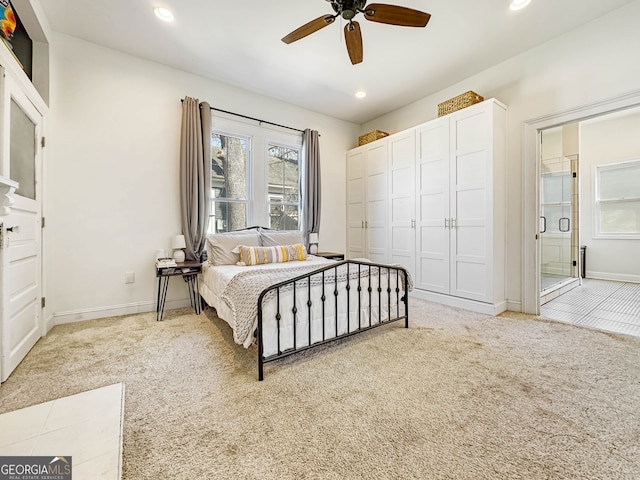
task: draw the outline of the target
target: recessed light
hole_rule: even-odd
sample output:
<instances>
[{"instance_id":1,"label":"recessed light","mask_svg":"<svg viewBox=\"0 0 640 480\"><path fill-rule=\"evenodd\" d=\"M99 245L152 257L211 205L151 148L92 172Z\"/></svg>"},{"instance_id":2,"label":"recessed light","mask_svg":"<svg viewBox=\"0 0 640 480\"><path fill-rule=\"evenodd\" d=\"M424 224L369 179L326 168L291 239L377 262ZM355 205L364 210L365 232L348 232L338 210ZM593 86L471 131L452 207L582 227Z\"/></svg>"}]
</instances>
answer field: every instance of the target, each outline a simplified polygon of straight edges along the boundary
<instances>
[{"instance_id":1,"label":"recessed light","mask_svg":"<svg viewBox=\"0 0 640 480\"><path fill-rule=\"evenodd\" d=\"M530 0L512 0L512 1L509 7L511 11L516 11L525 8L532 1Z\"/></svg>"},{"instance_id":2,"label":"recessed light","mask_svg":"<svg viewBox=\"0 0 640 480\"><path fill-rule=\"evenodd\" d=\"M155 7L154 10L155 15L161 20L166 22L170 22L174 20L174 16L172 12L169 10L165 8L161 7Z\"/></svg>"},{"instance_id":3,"label":"recessed light","mask_svg":"<svg viewBox=\"0 0 640 480\"><path fill-rule=\"evenodd\" d=\"M365 91L361 90L355 93L355 96L358 98L363 98L367 96L367 93Z\"/></svg>"}]
</instances>

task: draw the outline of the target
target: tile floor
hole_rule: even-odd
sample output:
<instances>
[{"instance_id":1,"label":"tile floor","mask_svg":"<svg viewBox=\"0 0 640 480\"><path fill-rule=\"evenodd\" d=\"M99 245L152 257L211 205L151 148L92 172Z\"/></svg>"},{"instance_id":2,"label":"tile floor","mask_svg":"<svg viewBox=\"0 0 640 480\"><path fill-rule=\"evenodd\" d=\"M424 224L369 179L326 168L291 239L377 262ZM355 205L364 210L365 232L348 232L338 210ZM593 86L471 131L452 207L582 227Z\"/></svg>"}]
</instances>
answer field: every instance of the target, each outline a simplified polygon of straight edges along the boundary
<instances>
[{"instance_id":1,"label":"tile floor","mask_svg":"<svg viewBox=\"0 0 640 480\"><path fill-rule=\"evenodd\" d=\"M541 316L552 319L612 332L640 336L640 283L629 283L590 279L583 279L583 284L563 294L541 306Z\"/></svg>"},{"instance_id":2,"label":"tile floor","mask_svg":"<svg viewBox=\"0 0 640 480\"><path fill-rule=\"evenodd\" d=\"M62 398L0 415L0 456L63 456L72 458L72 476L74 480L89 480L100 479L119 480L121 475L122 434L124 406L124 384L117 384Z\"/></svg>"}]
</instances>

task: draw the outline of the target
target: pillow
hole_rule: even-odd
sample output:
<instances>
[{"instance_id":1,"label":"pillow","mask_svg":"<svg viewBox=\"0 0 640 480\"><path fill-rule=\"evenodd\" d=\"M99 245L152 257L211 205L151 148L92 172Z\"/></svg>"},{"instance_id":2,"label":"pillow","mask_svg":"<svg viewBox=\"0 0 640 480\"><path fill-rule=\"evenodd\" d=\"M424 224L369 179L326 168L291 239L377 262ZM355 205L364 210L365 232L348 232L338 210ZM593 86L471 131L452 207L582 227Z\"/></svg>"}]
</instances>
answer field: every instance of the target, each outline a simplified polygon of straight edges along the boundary
<instances>
[{"instance_id":1,"label":"pillow","mask_svg":"<svg viewBox=\"0 0 640 480\"><path fill-rule=\"evenodd\" d=\"M259 233L255 230L249 231L241 231L224 233L207 235L206 240L207 250L209 262L214 265L235 265L239 260L238 254L232 251L239 245L256 246L261 246Z\"/></svg>"},{"instance_id":2,"label":"pillow","mask_svg":"<svg viewBox=\"0 0 640 480\"><path fill-rule=\"evenodd\" d=\"M302 243L292 245L288 245L261 247L241 245L235 250L239 253L239 260L236 265L254 265L272 263L280 263L301 260L306 260L306 251Z\"/></svg>"},{"instance_id":3,"label":"pillow","mask_svg":"<svg viewBox=\"0 0 640 480\"><path fill-rule=\"evenodd\" d=\"M260 229L260 235L263 246L280 246L300 244L304 244L304 239L302 233L298 231L272 230L266 230Z\"/></svg>"}]
</instances>

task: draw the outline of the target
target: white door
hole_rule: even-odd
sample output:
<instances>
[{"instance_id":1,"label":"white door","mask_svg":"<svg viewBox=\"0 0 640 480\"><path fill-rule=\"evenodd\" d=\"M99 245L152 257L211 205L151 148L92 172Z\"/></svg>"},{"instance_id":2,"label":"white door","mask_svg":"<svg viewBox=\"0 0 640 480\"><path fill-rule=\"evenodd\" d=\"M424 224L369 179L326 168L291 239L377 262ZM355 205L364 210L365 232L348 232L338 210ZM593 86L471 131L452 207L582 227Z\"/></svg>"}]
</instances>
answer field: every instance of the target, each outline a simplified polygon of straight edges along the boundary
<instances>
[{"instance_id":1,"label":"white door","mask_svg":"<svg viewBox=\"0 0 640 480\"><path fill-rule=\"evenodd\" d=\"M367 149L366 164L367 173L366 192L366 212L367 218L365 222L366 234L367 256L373 263L388 263L388 234L389 230L388 219L388 161L387 143L386 139L376 143Z\"/></svg>"},{"instance_id":2,"label":"white door","mask_svg":"<svg viewBox=\"0 0 640 480\"><path fill-rule=\"evenodd\" d=\"M444 117L429 123L417 131L416 137L417 159L416 180L417 246L417 273L415 281L417 288L445 294L449 294L449 282L450 266L449 259L450 237L450 219L449 206L450 170L449 153L450 143L448 118Z\"/></svg>"},{"instance_id":3,"label":"white door","mask_svg":"<svg viewBox=\"0 0 640 480\"><path fill-rule=\"evenodd\" d=\"M476 109L453 114L450 119L451 139L451 167L450 214L451 218L450 257L451 264L450 275L450 294L457 296L487 302L492 300L491 259L489 255L493 242L490 227L491 223L492 187L491 137L490 120L487 109Z\"/></svg>"},{"instance_id":4,"label":"white door","mask_svg":"<svg viewBox=\"0 0 640 480\"><path fill-rule=\"evenodd\" d=\"M347 243L347 259L362 258L366 256L365 233L365 224L366 216L365 211L366 205L365 200L366 194L365 189L366 183L365 150L360 150L356 152L350 152L347 157Z\"/></svg>"},{"instance_id":5,"label":"white door","mask_svg":"<svg viewBox=\"0 0 640 480\"><path fill-rule=\"evenodd\" d=\"M2 174L19 183L10 214L5 218L2 226L1 267L1 344L2 348L1 369L1 381L5 380L29 351L42 334L41 303L41 257L42 149L40 145L42 116L7 74L2 102L3 127Z\"/></svg>"},{"instance_id":6,"label":"white door","mask_svg":"<svg viewBox=\"0 0 640 480\"><path fill-rule=\"evenodd\" d=\"M389 241L390 263L403 265L415 278L415 147L415 131L411 130L388 138L390 181L389 201L390 205L390 230Z\"/></svg>"}]
</instances>

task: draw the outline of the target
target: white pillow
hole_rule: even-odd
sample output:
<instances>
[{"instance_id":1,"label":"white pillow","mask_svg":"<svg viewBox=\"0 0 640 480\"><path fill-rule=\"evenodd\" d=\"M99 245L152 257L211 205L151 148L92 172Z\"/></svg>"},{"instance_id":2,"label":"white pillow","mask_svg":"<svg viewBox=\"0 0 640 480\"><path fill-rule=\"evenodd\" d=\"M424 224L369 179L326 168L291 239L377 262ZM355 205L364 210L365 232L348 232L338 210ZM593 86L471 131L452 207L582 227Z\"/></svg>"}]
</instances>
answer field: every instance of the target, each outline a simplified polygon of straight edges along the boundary
<instances>
[{"instance_id":1,"label":"white pillow","mask_svg":"<svg viewBox=\"0 0 640 480\"><path fill-rule=\"evenodd\" d=\"M257 230L249 230L245 231L238 231L216 234L207 235L206 240L208 259L211 264L216 265L235 265L239 260L239 254L232 252L238 245L257 246L261 246L260 240L260 236Z\"/></svg>"},{"instance_id":2,"label":"white pillow","mask_svg":"<svg viewBox=\"0 0 640 480\"><path fill-rule=\"evenodd\" d=\"M304 244L304 238L301 232L297 231L269 230L260 229L260 235L263 246L268 246L266 247L287 245Z\"/></svg>"}]
</instances>

